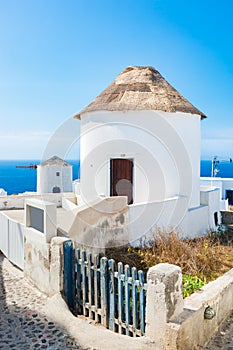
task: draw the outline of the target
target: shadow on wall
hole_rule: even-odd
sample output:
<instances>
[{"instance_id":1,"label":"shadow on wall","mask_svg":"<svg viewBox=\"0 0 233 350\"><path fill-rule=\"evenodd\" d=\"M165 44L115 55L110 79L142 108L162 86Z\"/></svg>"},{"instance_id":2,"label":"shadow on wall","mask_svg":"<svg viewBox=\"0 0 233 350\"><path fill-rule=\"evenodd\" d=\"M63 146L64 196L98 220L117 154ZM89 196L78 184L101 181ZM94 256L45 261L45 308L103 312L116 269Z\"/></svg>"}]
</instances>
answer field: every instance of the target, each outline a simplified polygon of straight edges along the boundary
<instances>
[{"instance_id":1,"label":"shadow on wall","mask_svg":"<svg viewBox=\"0 0 233 350\"><path fill-rule=\"evenodd\" d=\"M48 319L42 310L45 304L46 298L43 294L30 286L23 278L23 273L12 265L4 256L0 250L0 349L29 349L33 348L53 350L64 349L81 349L77 343L70 338L64 329Z\"/></svg>"}]
</instances>

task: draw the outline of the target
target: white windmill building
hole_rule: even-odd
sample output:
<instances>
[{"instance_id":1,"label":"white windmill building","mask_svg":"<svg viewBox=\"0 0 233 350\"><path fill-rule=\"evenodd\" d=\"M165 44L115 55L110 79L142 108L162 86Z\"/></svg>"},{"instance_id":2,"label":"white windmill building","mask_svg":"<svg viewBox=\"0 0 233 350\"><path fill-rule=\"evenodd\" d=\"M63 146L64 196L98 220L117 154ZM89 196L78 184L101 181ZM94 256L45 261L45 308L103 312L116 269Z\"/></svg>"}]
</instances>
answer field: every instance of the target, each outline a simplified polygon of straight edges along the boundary
<instances>
[{"instance_id":1,"label":"white windmill building","mask_svg":"<svg viewBox=\"0 0 233 350\"><path fill-rule=\"evenodd\" d=\"M68 192L72 192L72 165L63 160L57 156L53 156L53 157L43 162L37 166L37 193L55 193Z\"/></svg>"},{"instance_id":2,"label":"white windmill building","mask_svg":"<svg viewBox=\"0 0 233 350\"><path fill-rule=\"evenodd\" d=\"M74 117L81 121L80 155L80 191L83 202L89 205L98 199L111 196L127 196L128 202L130 236L131 241L153 230L156 226L165 227L181 227L188 236L205 230L215 225L214 216L219 207L218 193L213 189L206 189L200 192L200 178L201 122L206 116L188 101L164 79L158 71L151 66L141 67L130 66L123 70L109 86L92 102Z\"/></svg>"}]
</instances>

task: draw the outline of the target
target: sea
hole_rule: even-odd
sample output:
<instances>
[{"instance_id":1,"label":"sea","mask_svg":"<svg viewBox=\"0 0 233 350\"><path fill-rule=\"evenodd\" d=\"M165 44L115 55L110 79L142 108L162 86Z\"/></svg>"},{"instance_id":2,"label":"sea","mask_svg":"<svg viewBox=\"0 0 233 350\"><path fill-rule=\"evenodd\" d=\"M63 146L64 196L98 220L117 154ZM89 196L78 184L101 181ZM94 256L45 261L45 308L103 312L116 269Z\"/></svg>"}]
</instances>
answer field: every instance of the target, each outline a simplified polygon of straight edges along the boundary
<instances>
[{"instance_id":1,"label":"sea","mask_svg":"<svg viewBox=\"0 0 233 350\"><path fill-rule=\"evenodd\" d=\"M28 191L36 191L36 182L37 172L35 169L27 168L17 168L17 166L28 166L41 164L39 160L0 160L0 188L3 188L7 193L9 195L27 192ZM217 165L217 169L218 171L216 175L217 177L228 178L233 178L233 162L227 161L220 161ZM211 176L212 162L211 160L201 160L201 176ZM67 160L73 167L73 180L79 179L80 169L80 160Z\"/></svg>"}]
</instances>

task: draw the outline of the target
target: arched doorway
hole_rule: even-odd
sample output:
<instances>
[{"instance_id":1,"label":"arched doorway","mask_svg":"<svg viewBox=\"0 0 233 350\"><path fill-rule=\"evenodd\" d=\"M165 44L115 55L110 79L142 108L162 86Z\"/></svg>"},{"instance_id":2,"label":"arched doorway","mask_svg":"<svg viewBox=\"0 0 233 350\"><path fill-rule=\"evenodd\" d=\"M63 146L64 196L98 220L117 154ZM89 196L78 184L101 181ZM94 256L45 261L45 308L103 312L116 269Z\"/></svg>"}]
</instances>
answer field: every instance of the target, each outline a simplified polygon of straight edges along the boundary
<instances>
[{"instance_id":1,"label":"arched doorway","mask_svg":"<svg viewBox=\"0 0 233 350\"><path fill-rule=\"evenodd\" d=\"M53 188L53 193L60 193L61 191L60 187L56 186L54 187Z\"/></svg>"}]
</instances>

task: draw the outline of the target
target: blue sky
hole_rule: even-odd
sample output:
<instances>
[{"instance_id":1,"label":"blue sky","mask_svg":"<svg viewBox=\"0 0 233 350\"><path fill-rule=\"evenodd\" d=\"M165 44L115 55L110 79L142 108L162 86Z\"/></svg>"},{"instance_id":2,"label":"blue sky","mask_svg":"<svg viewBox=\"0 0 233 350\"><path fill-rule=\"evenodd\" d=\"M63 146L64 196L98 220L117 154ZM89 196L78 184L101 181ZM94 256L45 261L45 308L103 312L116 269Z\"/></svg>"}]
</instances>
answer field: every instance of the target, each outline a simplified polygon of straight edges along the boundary
<instances>
[{"instance_id":1,"label":"blue sky","mask_svg":"<svg viewBox=\"0 0 233 350\"><path fill-rule=\"evenodd\" d=\"M233 157L233 124L232 120L233 106L233 31L232 21L233 0L214 1L184 0L63 0L0 0L0 159L40 159L53 135L60 132L65 121L74 136L79 133L79 122L71 119L72 115L79 111L95 98L127 65L151 65L158 69L167 80L193 104L209 117L202 122L202 158L210 158L215 154L221 157ZM76 144L68 153L72 158L79 151Z\"/></svg>"}]
</instances>

